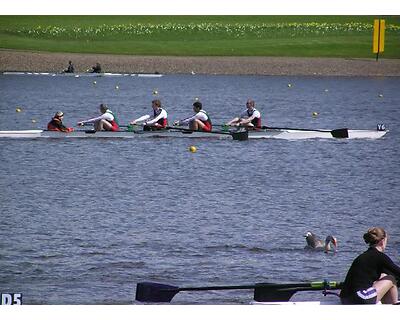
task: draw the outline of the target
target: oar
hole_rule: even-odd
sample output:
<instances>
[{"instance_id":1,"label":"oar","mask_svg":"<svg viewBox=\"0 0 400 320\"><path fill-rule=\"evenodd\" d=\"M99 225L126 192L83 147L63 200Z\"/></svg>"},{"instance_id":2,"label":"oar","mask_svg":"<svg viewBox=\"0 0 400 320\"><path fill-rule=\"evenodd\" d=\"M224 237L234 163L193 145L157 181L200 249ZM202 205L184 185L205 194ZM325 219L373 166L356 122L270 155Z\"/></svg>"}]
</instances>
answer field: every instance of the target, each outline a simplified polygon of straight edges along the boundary
<instances>
[{"instance_id":1,"label":"oar","mask_svg":"<svg viewBox=\"0 0 400 320\"><path fill-rule=\"evenodd\" d=\"M276 127L262 126L261 129L272 130L290 130L305 131L322 132L331 133L331 135L335 138L347 138L349 137L347 128L343 128L331 130L315 129L294 128L282 127ZM245 126L230 126L225 124L219 125L221 124L216 124L213 126L219 126L223 128L233 127L238 128L248 128Z\"/></svg>"},{"instance_id":2,"label":"oar","mask_svg":"<svg viewBox=\"0 0 400 320\"><path fill-rule=\"evenodd\" d=\"M133 125L129 124L130 125L119 125L120 128L127 128L126 132L127 131L130 132L134 132L133 127L136 126L143 126L143 124L137 124ZM93 129L81 130L84 131L85 133L92 134L93 134L97 132L94 128ZM83 126L78 126L81 127L88 126L92 126L95 124L91 123L84 123Z\"/></svg>"},{"instance_id":3,"label":"oar","mask_svg":"<svg viewBox=\"0 0 400 320\"><path fill-rule=\"evenodd\" d=\"M206 133L209 133L214 134L231 135L233 139L234 140L243 141L248 140L248 132L247 130L245 131L230 132L216 131L210 131ZM200 132L198 131L185 128L173 127L165 127L165 130L171 129L176 130L182 131L187 133ZM121 125L118 127L125 127L129 130L126 131L133 132L138 132L132 128L136 125L131 125L125 126ZM90 134L95 134L96 130L92 129L90 130L85 130L85 133ZM140 124L135 124L138 126L143 126ZM85 123L84 126L86 125Z\"/></svg>"},{"instance_id":4,"label":"oar","mask_svg":"<svg viewBox=\"0 0 400 320\"><path fill-rule=\"evenodd\" d=\"M326 296L326 290L330 290L341 289L343 283L332 281L324 281L319 281L307 283L284 284L262 283L256 284L254 292L254 300L261 302L268 302L289 301L294 294L299 291L308 291L323 290Z\"/></svg>"},{"instance_id":5,"label":"oar","mask_svg":"<svg viewBox=\"0 0 400 320\"><path fill-rule=\"evenodd\" d=\"M204 132L214 134L231 135L233 139L234 140L243 141L248 140L248 132L247 130L243 130L243 131L232 132L216 131L201 131L200 132ZM185 128L175 127L166 127L166 129L170 129L177 130L188 133L199 132L199 131Z\"/></svg>"},{"instance_id":6,"label":"oar","mask_svg":"<svg viewBox=\"0 0 400 320\"><path fill-rule=\"evenodd\" d=\"M294 128L280 127L276 127L262 126L261 129L280 130L291 130L304 131L323 132L331 133L331 135L335 138L347 138L349 137L347 128L343 128L331 130L314 129Z\"/></svg>"},{"instance_id":7,"label":"oar","mask_svg":"<svg viewBox=\"0 0 400 320\"><path fill-rule=\"evenodd\" d=\"M272 302L281 301L288 301L293 294L298 291L313 290L318 290L337 289L341 288L341 283L335 282L322 281L322 282L301 283L285 284L264 283L260 283L249 285L223 286L190 287L178 287L165 284L150 282L142 282L137 284L135 300L143 302L170 302L177 293L181 291L197 291L220 290L254 289L254 299L257 301L268 301Z\"/></svg>"}]
</instances>

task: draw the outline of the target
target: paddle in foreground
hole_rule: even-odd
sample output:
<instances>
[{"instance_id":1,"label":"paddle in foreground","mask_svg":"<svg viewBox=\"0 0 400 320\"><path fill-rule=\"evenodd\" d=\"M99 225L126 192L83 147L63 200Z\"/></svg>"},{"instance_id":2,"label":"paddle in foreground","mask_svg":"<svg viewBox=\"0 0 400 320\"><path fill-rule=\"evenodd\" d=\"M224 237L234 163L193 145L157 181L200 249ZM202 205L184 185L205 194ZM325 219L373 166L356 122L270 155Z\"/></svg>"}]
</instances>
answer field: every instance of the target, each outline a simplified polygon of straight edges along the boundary
<instances>
[{"instance_id":1,"label":"paddle in foreground","mask_svg":"<svg viewBox=\"0 0 400 320\"><path fill-rule=\"evenodd\" d=\"M250 285L217 286L195 287L179 287L165 284L150 282L142 282L137 284L136 293L136 300L142 302L170 302L177 293L181 291L203 291L226 290L237 290L241 289L254 290L254 300L260 302L279 302L288 301L296 292L303 291L313 291L318 290L323 291L324 295L332 294L329 290L335 290L340 289L342 284L339 282L329 281L324 281L301 283L275 284L277 283L258 283Z\"/></svg>"}]
</instances>

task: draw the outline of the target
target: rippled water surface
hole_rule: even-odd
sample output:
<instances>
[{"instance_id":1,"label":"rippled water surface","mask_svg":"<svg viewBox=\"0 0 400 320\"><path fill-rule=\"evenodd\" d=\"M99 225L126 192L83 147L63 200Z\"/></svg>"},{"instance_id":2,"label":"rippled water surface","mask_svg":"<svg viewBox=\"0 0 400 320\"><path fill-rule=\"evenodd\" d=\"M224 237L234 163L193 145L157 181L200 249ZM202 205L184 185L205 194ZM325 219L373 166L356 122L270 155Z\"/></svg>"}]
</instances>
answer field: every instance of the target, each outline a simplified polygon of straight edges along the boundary
<instances>
[{"instance_id":1,"label":"rippled water surface","mask_svg":"<svg viewBox=\"0 0 400 320\"><path fill-rule=\"evenodd\" d=\"M400 263L400 221L399 217L400 171L399 133L400 105L400 78L347 78L232 76L165 76L160 78L29 76L1 75L0 80L0 130L43 128L57 109L65 112L65 122L71 126L80 120L96 115L99 103L107 102L123 124L150 111L155 89L173 121L191 115L191 103L198 96L216 124L226 121L244 109L246 98L253 97L267 124L282 127L375 129L377 123L384 123L391 131L381 140L234 141L177 139L109 139L69 140L52 139L32 140L0 139L0 215L0 292L22 292L25 304L133 304L136 282L151 281L183 286L252 284L258 282L296 282L318 280L343 280L353 258L365 249L361 235L374 224L386 228L390 237L387 252L396 263ZM173 303L230 304L247 304L252 298L252 291L219 291L178 294ZM339 238L338 254L304 251L304 233L313 231L323 238L330 233ZM195 145L198 151L193 154L188 151L189 145ZM307 298L318 300L319 294Z\"/></svg>"}]
</instances>

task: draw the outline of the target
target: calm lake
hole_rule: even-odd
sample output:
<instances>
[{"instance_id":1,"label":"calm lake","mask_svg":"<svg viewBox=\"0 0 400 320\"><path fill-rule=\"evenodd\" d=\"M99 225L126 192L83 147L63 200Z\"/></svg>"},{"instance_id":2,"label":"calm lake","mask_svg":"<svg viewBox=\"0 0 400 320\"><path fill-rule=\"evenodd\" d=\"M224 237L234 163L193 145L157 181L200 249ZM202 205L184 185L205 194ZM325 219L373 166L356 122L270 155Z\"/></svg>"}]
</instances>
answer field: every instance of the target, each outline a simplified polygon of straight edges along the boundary
<instances>
[{"instance_id":1,"label":"calm lake","mask_svg":"<svg viewBox=\"0 0 400 320\"><path fill-rule=\"evenodd\" d=\"M390 131L384 138L376 140L312 140L290 141L272 139L241 141L194 139L37 139L0 139L0 292L23 293L23 304L134 304L136 284L145 280L180 286L235 285L274 282L281 283L325 280L342 281L354 257L366 249L362 236L368 228L379 224L389 232L388 254L396 264L400 264L400 128L400 78L298 77L170 75L157 78L133 77L80 77L20 75L0 75L0 130L44 128L55 112L61 109L65 114L64 124L75 126L77 122L97 115L99 103L106 103L117 115L122 125L151 111L151 99L159 98L168 112L170 122L191 116L194 99L198 97L215 124L226 122L242 111L248 98L253 98L263 117L263 124L278 127L375 129L378 123L384 123ZM179 293L172 301L176 304L248 304L252 297L252 290ZM311 231L323 238L330 234L338 238L338 254L306 251L304 233ZM319 293L296 295L295 299L322 299ZM187 150L192 144L198 148L195 154Z\"/></svg>"}]
</instances>

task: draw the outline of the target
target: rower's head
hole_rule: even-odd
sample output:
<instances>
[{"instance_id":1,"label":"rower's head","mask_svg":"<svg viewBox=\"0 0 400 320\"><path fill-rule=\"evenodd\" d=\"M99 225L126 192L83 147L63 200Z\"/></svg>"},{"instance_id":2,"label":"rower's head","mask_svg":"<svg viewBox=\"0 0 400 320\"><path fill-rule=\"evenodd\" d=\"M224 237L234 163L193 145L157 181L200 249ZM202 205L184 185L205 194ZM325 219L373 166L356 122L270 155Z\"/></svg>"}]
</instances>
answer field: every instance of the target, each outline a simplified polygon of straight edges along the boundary
<instances>
[{"instance_id":1,"label":"rower's head","mask_svg":"<svg viewBox=\"0 0 400 320\"><path fill-rule=\"evenodd\" d=\"M161 108L161 101L158 99L156 99L152 101L152 108L155 110L159 108Z\"/></svg>"},{"instance_id":2,"label":"rower's head","mask_svg":"<svg viewBox=\"0 0 400 320\"><path fill-rule=\"evenodd\" d=\"M255 101L251 99L248 99L246 103L247 110L248 109L254 109L255 105Z\"/></svg>"},{"instance_id":3,"label":"rower's head","mask_svg":"<svg viewBox=\"0 0 400 320\"><path fill-rule=\"evenodd\" d=\"M202 103L198 101L197 101L193 103L193 109L195 112L199 112L202 108Z\"/></svg>"},{"instance_id":4,"label":"rower's head","mask_svg":"<svg viewBox=\"0 0 400 320\"><path fill-rule=\"evenodd\" d=\"M380 247L384 250L386 246L387 242L387 234L385 230L383 228L379 227L375 227L368 229L366 233L363 236L365 242L370 246L375 247L379 246Z\"/></svg>"},{"instance_id":5,"label":"rower's head","mask_svg":"<svg viewBox=\"0 0 400 320\"><path fill-rule=\"evenodd\" d=\"M100 110L103 115L108 109L107 105L102 103L101 105L100 103Z\"/></svg>"},{"instance_id":6,"label":"rower's head","mask_svg":"<svg viewBox=\"0 0 400 320\"><path fill-rule=\"evenodd\" d=\"M55 118L61 119L64 115L65 114L61 111L60 111L56 112L56 113L54 117Z\"/></svg>"}]
</instances>

